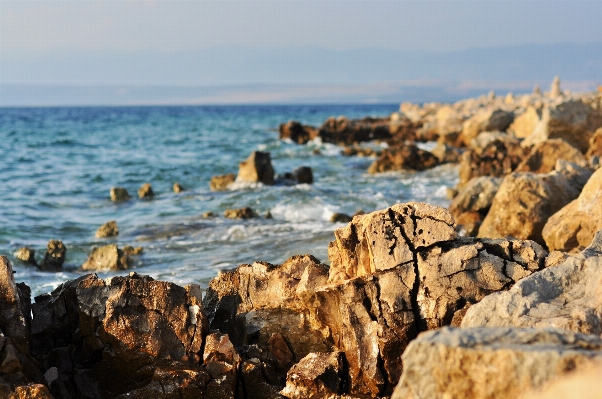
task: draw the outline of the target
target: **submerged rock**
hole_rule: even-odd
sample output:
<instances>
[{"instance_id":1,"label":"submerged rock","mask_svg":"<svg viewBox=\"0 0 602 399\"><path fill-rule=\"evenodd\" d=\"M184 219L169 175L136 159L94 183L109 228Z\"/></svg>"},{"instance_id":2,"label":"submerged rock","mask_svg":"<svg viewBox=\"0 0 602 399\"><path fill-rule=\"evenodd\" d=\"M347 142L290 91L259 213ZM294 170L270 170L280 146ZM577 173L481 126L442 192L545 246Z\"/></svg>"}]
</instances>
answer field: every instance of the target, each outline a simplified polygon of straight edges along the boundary
<instances>
[{"instance_id":1,"label":"submerged rock","mask_svg":"<svg viewBox=\"0 0 602 399\"><path fill-rule=\"evenodd\" d=\"M585 185L578 198L572 201L550 217L543 228L542 235L546 244L551 250L570 251L588 246L592 241L596 232L602 229L602 167L594 172Z\"/></svg>"},{"instance_id":2,"label":"submerged rock","mask_svg":"<svg viewBox=\"0 0 602 399\"><path fill-rule=\"evenodd\" d=\"M154 193L152 189L152 187L150 183L144 183L140 188L138 191L138 195L140 199L150 199L154 197Z\"/></svg>"},{"instance_id":3,"label":"submerged rock","mask_svg":"<svg viewBox=\"0 0 602 399\"><path fill-rule=\"evenodd\" d=\"M258 217L257 213L252 209L249 207L243 207L245 208L235 209L229 209L225 210L224 215L226 218L237 219L248 219Z\"/></svg>"},{"instance_id":4,"label":"submerged rock","mask_svg":"<svg viewBox=\"0 0 602 399\"><path fill-rule=\"evenodd\" d=\"M43 259L39 266L43 270L54 270L61 269L63 264L65 260L66 252L66 248L62 241L58 240L49 240Z\"/></svg>"},{"instance_id":5,"label":"submerged rock","mask_svg":"<svg viewBox=\"0 0 602 399\"><path fill-rule=\"evenodd\" d=\"M403 355L404 371L391 399L435 399L442 398L484 399L486 398L513 399L532 389L540 387L577 367L602 359L602 339L598 336L585 335L552 329L484 328L473 328L461 329L446 327L441 329L424 333L411 343Z\"/></svg>"},{"instance_id":6,"label":"submerged rock","mask_svg":"<svg viewBox=\"0 0 602 399\"><path fill-rule=\"evenodd\" d=\"M110 190L110 197L113 202L117 202L129 200L131 198L129 194L125 188L117 187L112 187Z\"/></svg>"},{"instance_id":7,"label":"submerged rock","mask_svg":"<svg viewBox=\"0 0 602 399\"><path fill-rule=\"evenodd\" d=\"M112 220L104 224L98 228L95 234L96 238L101 238L110 237L118 235L118 229L116 221Z\"/></svg>"},{"instance_id":8,"label":"submerged rock","mask_svg":"<svg viewBox=\"0 0 602 399\"><path fill-rule=\"evenodd\" d=\"M178 183L176 183L178 182L174 183L172 188L174 193L180 193L186 190L185 189L185 188Z\"/></svg>"},{"instance_id":9,"label":"submerged rock","mask_svg":"<svg viewBox=\"0 0 602 399\"><path fill-rule=\"evenodd\" d=\"M268 185L274 185L274 170L271 163L270 152L265 152L253 151L247 159L239 164L239 170L235 181L239 181L253 183L259 182Z\"/></svg>"},{"instance_id":10,"label":"submerged rock","mask_svg":"<svg viewBox=\"0 0 602 399\"><path fill-rule=\"evenodd\" d=\"M229 185L233 184L236 178L236 174L226 174L224 175L218 175L212 177L209 184L212 191L223 191L227 189Z\"/></svg>"}]
</instances>

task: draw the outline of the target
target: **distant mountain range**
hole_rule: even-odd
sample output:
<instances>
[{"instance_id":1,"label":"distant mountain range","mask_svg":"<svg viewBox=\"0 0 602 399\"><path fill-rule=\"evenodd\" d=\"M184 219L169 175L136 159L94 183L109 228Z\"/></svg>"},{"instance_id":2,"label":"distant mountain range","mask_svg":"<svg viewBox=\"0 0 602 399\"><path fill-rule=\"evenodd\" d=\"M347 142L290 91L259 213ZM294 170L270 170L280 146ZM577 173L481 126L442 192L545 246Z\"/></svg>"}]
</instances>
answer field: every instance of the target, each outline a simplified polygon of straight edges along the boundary
<instances>
[{"instance_id":1,"label":"distant mountain range","mask_svg":"<svg viewBox=\"0 0 602 399\"><path fill-rule=\"evenodd\" d=\"M0 105L33 105L34 96L40 104L97 103L209 103L305 102L397 102L406 99L413 101L451 101L461 97L494 90L522 92L531 90L534 84L540 84L544 90L555 75L560 76L565 86L573 90L591 89L602 84L602 42L582 44L529 45L436 53L376 49L335 51L317 48L262 48L256 49L229 47L177 53L139 52L80 52L29 55L4 52L0 60Z\"/></svg>"}]
</instances>

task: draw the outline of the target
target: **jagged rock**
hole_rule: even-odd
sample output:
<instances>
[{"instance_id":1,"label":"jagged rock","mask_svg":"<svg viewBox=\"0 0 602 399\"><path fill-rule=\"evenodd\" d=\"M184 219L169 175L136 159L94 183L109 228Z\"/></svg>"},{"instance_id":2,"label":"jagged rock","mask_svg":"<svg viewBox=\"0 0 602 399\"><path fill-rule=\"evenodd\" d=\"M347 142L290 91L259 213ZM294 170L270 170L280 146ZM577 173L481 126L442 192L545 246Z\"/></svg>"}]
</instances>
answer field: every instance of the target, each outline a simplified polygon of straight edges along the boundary
<instances>
[{"instance_id":1,"label":"jagged rock","mask_svg":"<svg viewBox=\"0 0 602 399\"><path fill-rule=\"evenodd\" d=\"M569 398L592 399L602 399L602 391L599 389L600 385L600 378L602 375L602 362L596 362L594 363L585 365L569 372L556 380L544 385L541 389L528 393L520 397L523 399L564 399Z\"/></svg>"},{"instance_id":2,"label":"jagged rock","mask_svg":"<svg viewBox=\"0 0 602 399\"><path fill-rule=\"evenodd\" d=\"M482 176L471 179L458 193L453 200L449 208L450 213L455 217L458 224L463 224L458 221L463 214L470 212L479 214L478 221L482 221L491 207L492 201L499 189L502 179L493 177Z\"/></svg>"},{"instance_id":3,"label":"jagged rock","mask_svg":"<svg viewBox=\"0 0 602 399\"><path fill-rule=\"evenodd\" d=\"M511 236L520 239L530 239L544 245L542 230L549 217L576 198L591 175L591 171L559 159L556 165L556 170L547 174L516 173L506 176L493 200L492 205L479 230L478 236L494 238Z\"/></svg>"},{"instance_id":4,"label":"jagged rock","mask_svg":"<svg viewBox=\"0 0 602 399\"><path fill-rule=\"evenodd\" d=\"M98 228L95 234L96 237L99 238L110 237L118 235L118 227L116 221L112 220L104 224Z\"/></svg>"},{"instance_id":5,"label":"jagged rock","mask_svg":"<svg viewBox=\"0 0 602 399\"><path fill-rule=\"evenodd\" d=\"M129 268L130 258L121 250L120 250L116 244L105 245L94 249L88 258L82 265L82 270L87 271L108 271L125 270Z\"/></svg>"},{"instance_id":6,"label":"jagged rock","mask_svg":"<svg viewBox=\"0 0 602 399\"><path fill-rule=\"evenodd\" d=\"M467 144L473 150L479 155L483 155L483 154L490 144L497 142L501 142L507 148L514 148L520 146L520 141L515 137L503 132L497 131L489 131L480 133Z\"/></svg>"},{"instance_id":7,"label":"jagged rock","mask_svg":"<svg viewBox=\"0 0 602 399\"><path fill-rule=\"evenodd\" d=\"M37 263L35 259L35 250L31 249L27 247L20 247L14 255L18 259L26 263L32 264L33 265L37 265Z\"/></svg>"},{"instance_id":8,"label":"jagged rock","mask_svg":"<svg viewBox=\"0 0 602 399\"><path fill-rule=\"evenodd\" d=\"M243 207L245 208L235 209L226 209L224 213L225 218L238 219L247 219L254 218L258 216L256 212L252 209L249 207Z\"/></svg>"},{"instance_id":9,"label":"jagged rock","mask_svg":"<svg viewBox=\"0 0 602 399\"><path fill-rule=\"evenodd\" d=\"M508 128L507 131L513 135L518 138L525 138L531 135L541 120L542 110L531 106L529 106L523 113L516 117L512 123Z\"/></svg>"},{"instance_id":10,"label":"jagged rock","mask_svg":"<svg viewBox=\"0 0 602 399\"><path fill-rule=\"evenodd\" d=\"M368 170L368 173L377 173L398 170L425 170L438 165L439 161L434 155L427 151L419 149L415 144L407 143L394 148L386 149L382 152L379 158L372 163Z\"/></svg>"},{"instance_id":11,"label":"jagged rock","mask_svg":"<svg viewBox=\"0 0 602 399\"><path fill-rule=\"evenodd\" d=\"M466 314L462 322L462 327L493 326L538 327L555 327L575 332L602 335L602 297L599 283L602 276L602 232L598 232L592 244L578 256L562 256L555 261L552 253L546 263L553 265L522 280L506 292L493 294L485 298L478 304L471 307Z\"/></svg>"},{"instance_id":12,"label":"jagged rock","mask_svg":"<svg viewBox=\"0 0 602 399\"><path fill-rule=\"evenodd\" d=\"M463 153L460 160L459 171L459 179L458 188L460 189L473 178L480 176L502 177L512 172L524 158L525 150L516 143L509 141L496 140L488 144L480 153L474 150L470 150Z\"/></svg>"},{"instance_id":13,"label":"jagged rock","mask_svg":"<svg viewBox=\"0 0 602 399\"><path fill-rule=\"evenodd\" d=\"M292 176L295 181L299 184L313 184L313 173L311 168L306 166L302 166L302 167L297 168L292 172Z\"/></svg>"},{"instance_id":14,"label":"jagged rock","mask_svg":"<svg viewBox=\"0 0 602 399\"><path fill-rule=\"evenodd\" d=\"M271 163L270 152L265 152L253 151L247 159L239 164L239 169L236 181L248 182L251 183L260 182L267 185L274 185L274 170Z\"/></svg>"},{"instance_id":15,"label":"jagged rock","mask_svg":"<svg viewBox=\"0 0 602 399\"><path fill-rule=\"evenodd\" d=\"M125 188L117 187L112 187L110 190L110 197L113 202L117 202L129 200L131 198L129 194Z\"/></svg>"},{"instance_id":16,"label":"jagged rock","mask_svg":"<svg viewBox=\"0 0 602 399\"><path fill-rule=\"evenodd\" d=\"M434 156L438 159L439 163L458 163L463 152L463 150L440 142L431 152Z\"/></svg>"},{"instance_id":17,"label":"jagged rock","mask_svg":"<svg viewBox=\"0 0 602 399\"><path fill-rule=\"evenodd\" d=\"M589 139L596 129L602 126L602 113L600 109L597 109L579 99L570 99L565 101L551 104L545 107L542 112L541 120L537 125L534 131L530 136L526 138L522 145L529 146L553 138L560 138L577 148L584 153L588 150L589 143Z\"/></svg>"},{"instance_id":18,"label":"jagged rock","mask_svg":"<svg viewBox=\"0 0 602 399\"><path fill-rule=\"evenodd\" d=\"M22 386L18 386L11 390L9 387L4 388L4 387L0 385L0 396L7 399L55 399L50 393L47 387L41 384L30 384Z\"/></svg>"},{"instance_id":19,"label":"jagged rock","mask_svg":"<svg viewBox=\"0 0 602 399\"><path fill-rule=\"evenodd\" d=\"M242 379L245 389L246 394L248 398L258 399L262 398L269 399L286 399L279 392L279 388L270 383L265 376L264 365L258 358L252 358L247 360L243 361L241 368Z\"/></svg>"},{"instance_id":20,"label":"jagged rock","mask_svg":"<svg viewBox=\"0 0 602 399\"><path fill-rule=\"evenodd\" d=\"M149 386L147 390L132 396L141 397L163 389L184 392L189 389L198 394L199 388L192 386L202 381L207 372L199 369L198 364L202 354L203 340L207 330L207 320L201 308L201 291L199 285L190 285L184 288L168 282L156 281L149 277L131 273L129 277L114 277L109 280L103 280L94 275L86 275L63 284L50 294L40 295L32 306L32 353L43 359L47 367L56 367L60 375L51 385L51 393L69 392L74 396L111 398Z\"/></svg>"},{"instance_id":21,"label":"jagged rock","mask_svg":"<svg viewBox=\"0 0 602 399\"><path fill-rule=\"evenodd\" d=\"M154 193L152 189L152 187L150 183L144 183L140 188L138 191L138 195L140 199L150 199L154 197Z\"/></svg>"},{"instance_id":22,"label":"jagged rock","mask_svg":"<svg viewBox=\"0 0 602 399\"><path fill-rule=\"evenodd\" d=\"M220 399L234 398L237 393L237 384L238 378L237 374L239 366L242 360L230 340L227 334L214 333L207 335L203 357L203 363L206 367L207 372L210 374L212 379L207 386L205 393L205 397Z\"/></svg>"},{"instance_id":23,"label":"jagged rock","mask_svg":"<svg viewBox=\"0 0 602 399\"><path fill-rule=\"evenodd\" d=\"M158 366L154 368L150 382L142 387L117 396L117 399L145 399L156 398L167 399L196 398L209 397L219 399L224 398L219 396L203 396L208 393L207 388L210 378L209 373L200 366L192 364L188 364L185 366L180 365L170 366Z\"/></svg>"},{"instance_id":24,"label":"jagged rock","mask_svg":"<svg viewBox=\"0 0 602 399\"><path fill-rule=\"evenodd\" d=\"M186 190L185 189L185 188L178 183L177 182L173 184L173 192L176 193L180 193Z\"/></svg>"},{"instance_id":25,"label":"jagged rock","mask_svg":"<svg viewBox=\"0 0 602 399\"><path fill-rule=\"evenodd\" d=\"M475 114L463 123L462 130L459 138L465 145L469 145L472 139L476 138L479 133L490 131L505 131L514 119L514 114L500 109L484 109Z\"/></svg>"},{"instance_id":26,"label":"jagged rock","mask_svg":"<svg viewBox=\"0 0 602 399\"><path fill-rule=\"evenodd\" d=\"M586 155L588 159L595 156L602 157L602 127L598 128L590 138L589 142L589 146Z\"/></svg>"},{"instance_id":27,"label":"jagged rock","mask_svg":"<svg viewBox=\"0 0 602 399\"><path fill-rule=\"evenodd\" d=\"M333 213L330 218L330 222L333 223L347 223L351 221L352 220L352 216L342 213Z\"/></svg>"},{"instance_id":28,"label":"jagged rock","mask_svg":"<svg viewBox=\"0 0 602 399\"><path fill-rule=\"evenodd\" d=\"M212 191L223 191L227 189L230 184L234 183L236 176L235 174L226 174L224 175L218 175L212 177L209 184Z\"/></svg>"},{"instance_id":29,"label":"jagged rock","mask_svg":"<svg viewBox=\"0 0 602 399\"><path fill-rule=\"evenodd\" d=\"M280 392L286 397L292 399L325 398L344 393L346 386L344 368L344 355L340 352L333 352L331 353L310 353L289 370L285 388Z\"/></svg>"},{"instance_id":30,"label":"jagged rock","mask_svg":"<svg viewBox=\"0 0 602 399\"><path fill-rule=\"evenodd\" d=\"M317 137L317 131L314 127L302 125L302 124L296 121L292 120L279 126L279 139L289 139L296 143L301 144L305 144L309 141Z\"/></svg>"},{"instance_id":31,"label":"jagged rock","mask_svg":"<svg viewBox=\"0 0 602 399\"><path fill-rule=\"evenodd\" d=\"M357 120L350 120L343 116L336 118L332 117L327 119L324 123L318 130L318 135L324 142L335 143L341 145L350 145L356 143L367 141L387 139L391 137L391 133L390 122L388 118L379 119L377 118L365 118Z\"/></svg>"},{"instance_id":32,"label":"jagged rock","mask_svg":"<svg viewBox=\"0 0 602 399\"><path fill-rule=\"evenodd\" d=\"M550 139L545 141L535 144L527 156L516 168L515 172L549 173L554 170L557 160L562 159L576 164L582 167L588 167L588 161L580 151L562 139Z\"/></svg>"},{"instance_id":33,"label":"jagged rock","mask_svg":"<svg viewBox=\"0 0 602 399\"><path fill-rule=\"evenodd\" d=\"M66 248L62 241L58 240L49 240L43 259L39 266L42 270L54 270L61 269L66 257Z\"/></svg>"},{"instance_id":34,"label":"jagged rock","mask_svg":"<svg viewBox=\"0 0 602 399\"><path fill-rule=\"evenodd\" d=\"M601 337L584 335L550 329L480 328L461 329L446 327L441 329L424 333L411 343L403 355L404 371L391 399L427 399L450 398L479 399L483 398L512 399L529 390L539 387L576 367L602 358L602 341Z\"/></svg>"},{"instance_id":35,"label":"jagged rock","mask_svg":"<svg viewBox=\"0 0 602 399\"><path fill-rule=\"evenodd\" d=\"M569 251L578 248L582 248L588 246L592 241L596 232L602 229L602 167L594 172L585 185L578 198L574 200L554 214L549 218L542 231L542 235L548 248L552 250Z\"/></svg>"},{"instance_id":36,"label":"jagged rock","mask_svg":"<svg viewBox=\"0 0 602 399\"><path fill-rule=\"evenodd\" d=\"M329 244L328 255L331 262L330 273L330 281L334 282L365 275L403 265L414 260L414 251L433 245L439 242L449 241L456 238L455 225L452 217L445 209L422 203L411 202L404 204L398 204L384 210L373 212L369 214L356 216L351 223L342 228L334 230L335 240Z\"/></svg>"}]
</instances>

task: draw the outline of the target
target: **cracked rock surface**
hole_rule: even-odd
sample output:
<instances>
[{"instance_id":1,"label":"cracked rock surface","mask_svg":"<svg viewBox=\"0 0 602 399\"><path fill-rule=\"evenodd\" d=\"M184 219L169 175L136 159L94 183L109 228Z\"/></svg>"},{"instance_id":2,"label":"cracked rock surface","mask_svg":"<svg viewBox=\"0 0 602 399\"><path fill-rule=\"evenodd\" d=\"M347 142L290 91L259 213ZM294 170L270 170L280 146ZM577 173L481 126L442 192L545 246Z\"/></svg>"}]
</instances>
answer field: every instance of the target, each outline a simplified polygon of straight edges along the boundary
<instances>
[{"instance_id":1,"label":"cracked rock surface","mask_svg":"<svg viewBox=\"0 0 602 399\"><path fill-rule=\"evenodd\" d=\"M441 329L423 333L409 345L403 356L404 372L390 399L470 399L483 399L487 398L506 399L513 399L530 390L538 387L577 367L602 359L602 339L598 336L586 335L552 329L486 328L461 328L445 327Z\"/></svg>"}]
</instances>

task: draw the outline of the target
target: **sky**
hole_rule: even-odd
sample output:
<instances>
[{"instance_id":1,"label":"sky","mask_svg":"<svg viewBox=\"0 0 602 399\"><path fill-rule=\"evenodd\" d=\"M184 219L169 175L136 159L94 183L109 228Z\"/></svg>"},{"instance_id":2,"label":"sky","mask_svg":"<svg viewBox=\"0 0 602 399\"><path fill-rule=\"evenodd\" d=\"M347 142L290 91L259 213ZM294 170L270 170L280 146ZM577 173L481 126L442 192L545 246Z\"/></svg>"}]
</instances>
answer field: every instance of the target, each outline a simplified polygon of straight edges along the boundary
<instances>
[{"instance_id":1,"label":"sky","mask_svg":"<svg viewBox=\"0 0 602 399\"><path fill-rule=\"evenodd\" d=\"M533 1L377 1L258 1L94 0L62 1L0 0L0 95L6 97L6 87L13 85L83 85L100 86L205 85L286 84L321 85L333 79L327 70L330 65L315 66L294 72L302 78L287 75L284 69L297 71L286 63L301 64L310 58L313 65L329 54L345 56L352 53L362 55L351 64L334 67L336 77L349 75L348 79L337 84L375 84L388 81L413 81L416 76L409 65L406 73L374 72L378 77L370 78L371 63L390 64L417 54L433 56L469 51L526 46L552 46L562 44L586 46L602 42L602 0L590 1ZM452 79L433 71L431 76L420 76L424 81ZM244 70L229 68L232 63L246 63ZM362 56L370 59L359 73ZM429 58L430 62L443 62L444 58ZM418 61L416 68L424 69Z\"/></svg>"}]
</instances>

